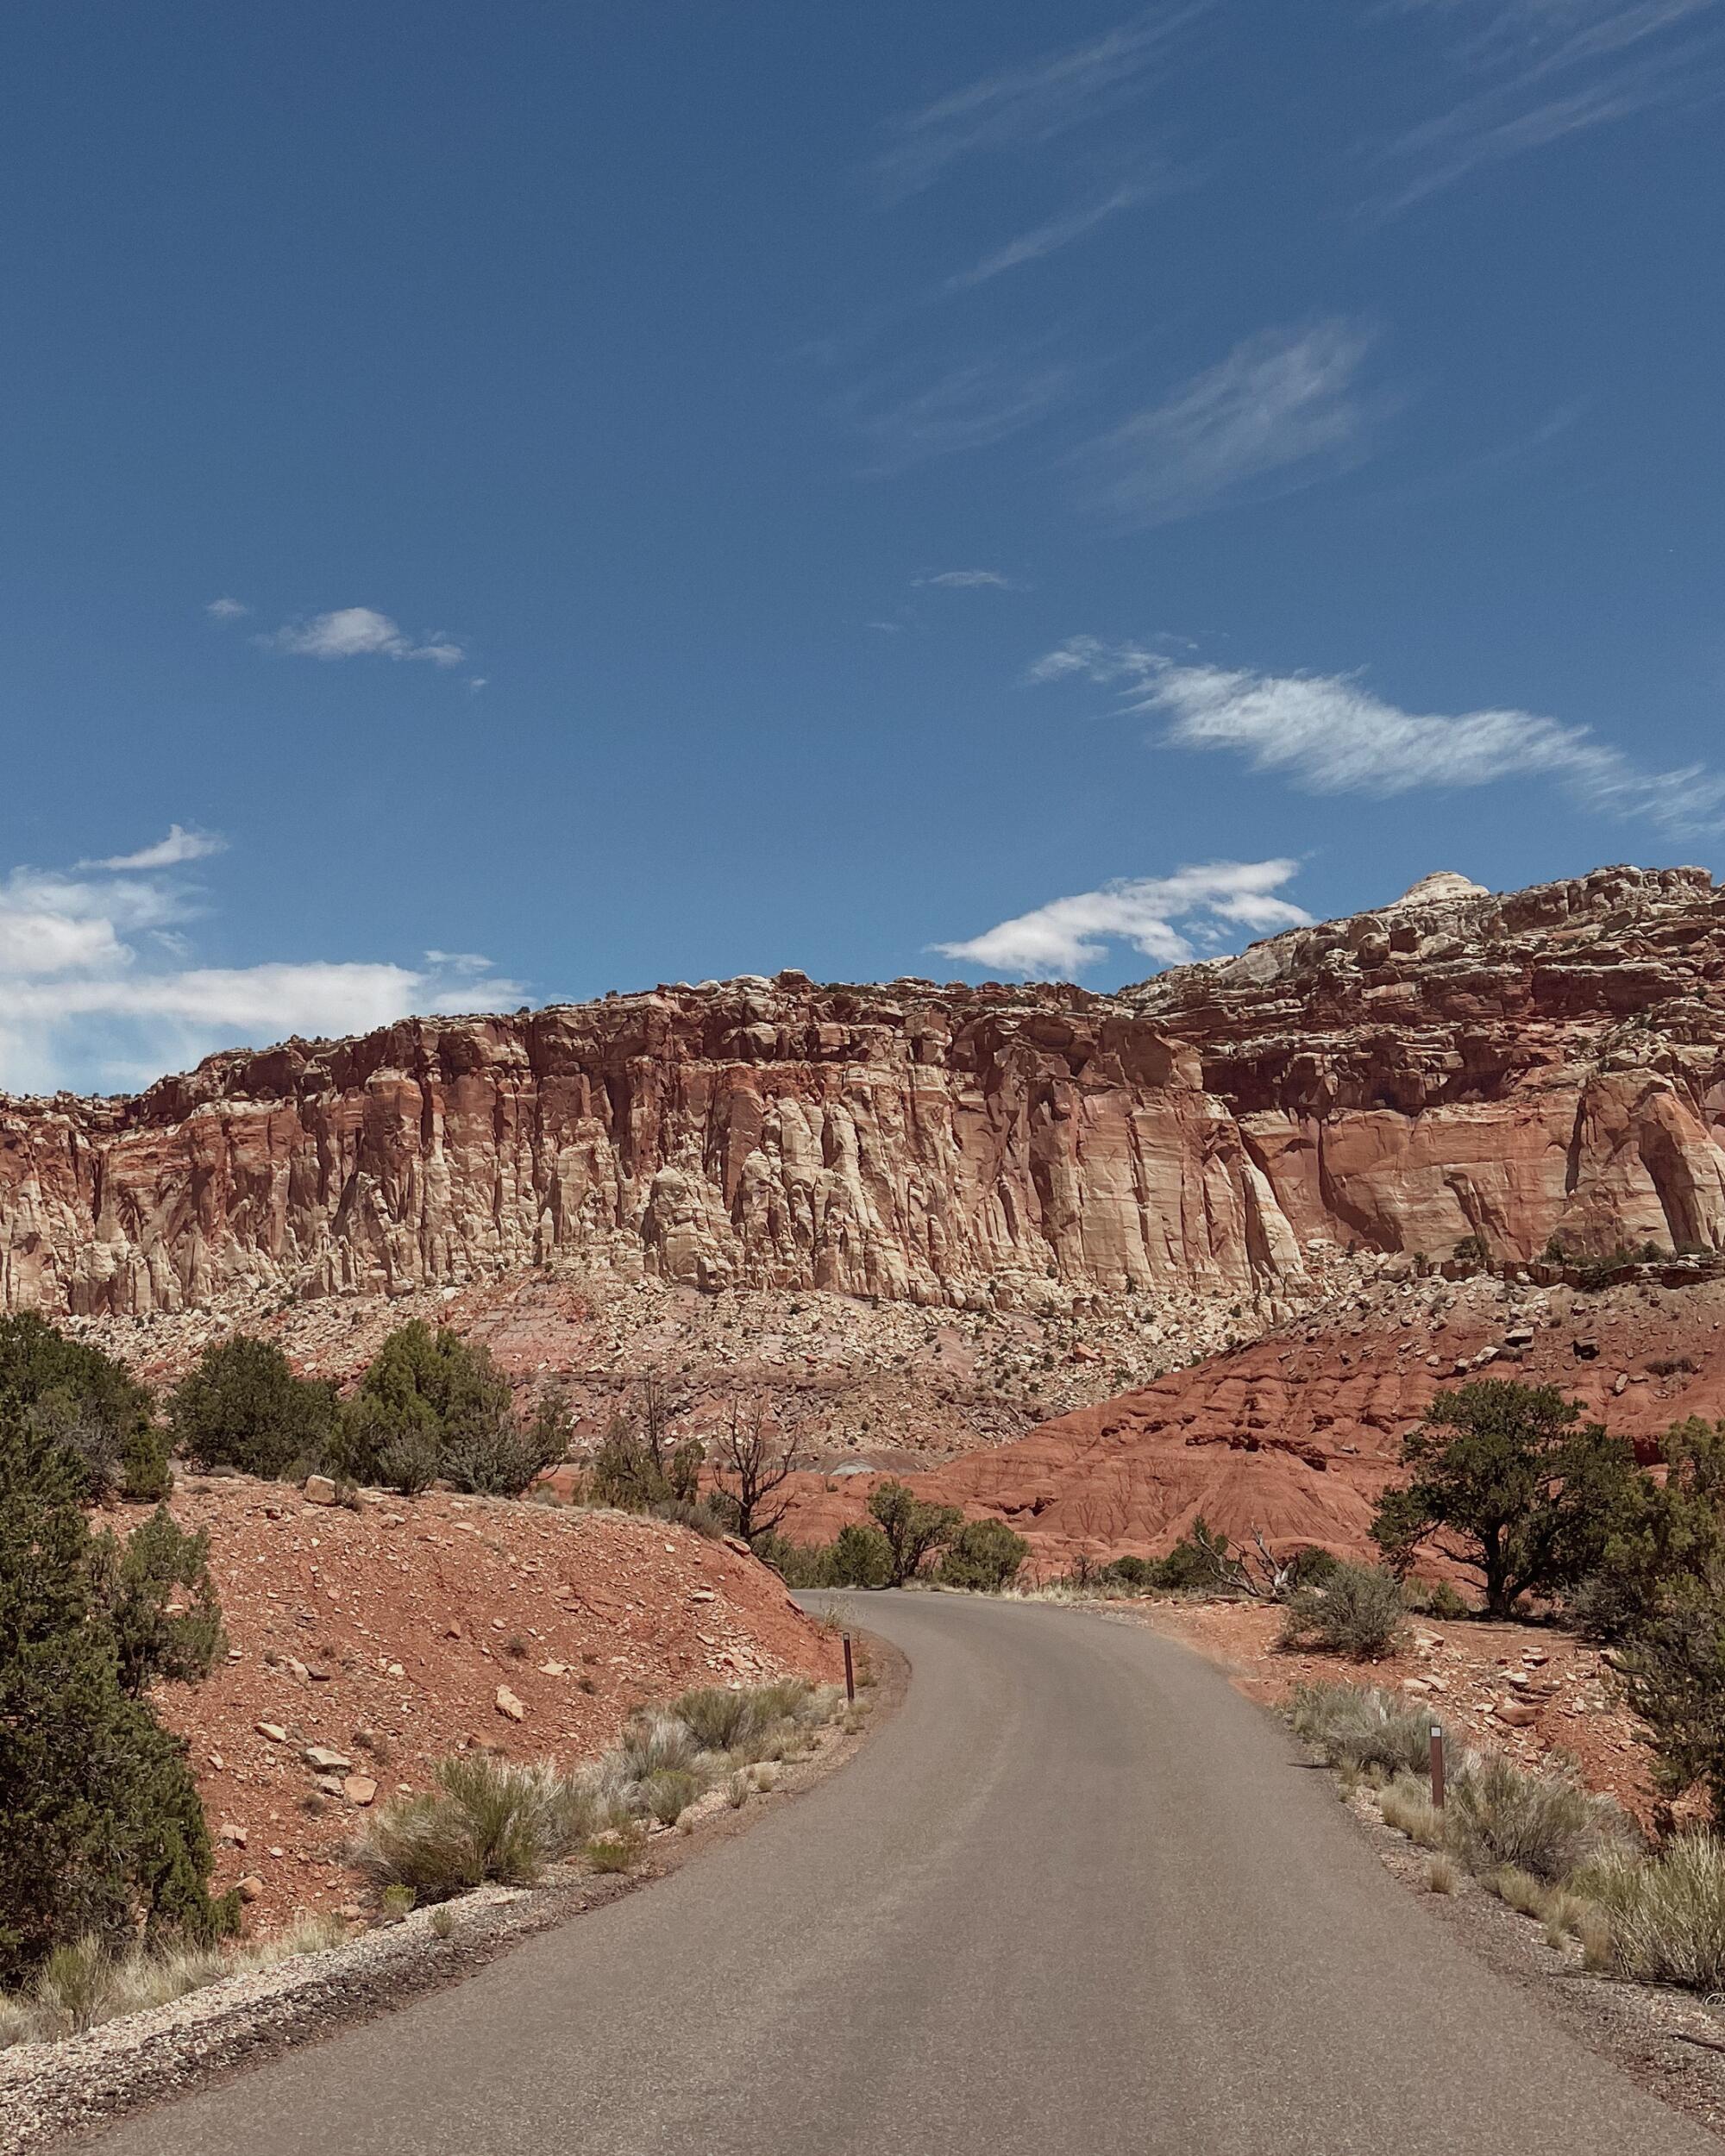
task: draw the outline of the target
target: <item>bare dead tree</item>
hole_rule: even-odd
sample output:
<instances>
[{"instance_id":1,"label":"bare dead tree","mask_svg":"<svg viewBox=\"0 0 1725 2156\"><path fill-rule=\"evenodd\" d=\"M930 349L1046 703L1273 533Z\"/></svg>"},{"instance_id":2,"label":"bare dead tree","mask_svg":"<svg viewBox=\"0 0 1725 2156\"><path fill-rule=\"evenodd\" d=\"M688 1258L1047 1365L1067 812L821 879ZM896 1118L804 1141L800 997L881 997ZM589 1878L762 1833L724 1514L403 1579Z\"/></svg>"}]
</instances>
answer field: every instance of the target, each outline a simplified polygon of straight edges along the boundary
<instances>
[{"instance_id":1,"label":"bare dead tree","mask_svg":"<svg viewBox=\"0 0 1725 2156\"><path fill-rule=\"evenodd\" d=\"M1255 1526L1251 1529L1251 1548L1231 1546L1225 1535L1203 1528L1201 1521L1192 1539L1205 1560L1214 1584L1226 1591L1258 1601L1279 1603L1286 1601L1294 1585L1298 1553L1278 1558L1268 1545L1262 1530Z\"/></svg>"},{"instance_id":2,"label":"bare dead tree","mask_svg":"<svg viewBox=\"0 0 1725 2156\"><path fill-rule=\"evenodd\" d=\"M714 1484L734 1512L737 1532L752 1545L775 1531L788 1510L789 1497L778 1495L800 1463L800 1432L794 1422L774 1413L774 1405L767 1395L756 1392L746 1401L736 1392L731 1397L726 1424L717 1440L712 1463Z\"/></svg>"}]
</instances>

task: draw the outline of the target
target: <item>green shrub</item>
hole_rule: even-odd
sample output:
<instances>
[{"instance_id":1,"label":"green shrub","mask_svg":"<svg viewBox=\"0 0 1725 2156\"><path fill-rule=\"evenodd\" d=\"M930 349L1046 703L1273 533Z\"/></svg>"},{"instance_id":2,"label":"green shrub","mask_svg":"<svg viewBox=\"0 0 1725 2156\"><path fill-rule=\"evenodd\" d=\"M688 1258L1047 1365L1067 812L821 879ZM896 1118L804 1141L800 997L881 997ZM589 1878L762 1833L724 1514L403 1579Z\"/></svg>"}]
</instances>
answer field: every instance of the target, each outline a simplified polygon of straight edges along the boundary
<instances>
[{"instance_id":1,"label":"green shrub","mask_svg":"<svg viewBox=\"0 0 1725 2156\"><path fill-rule=\"evenodd\" d=\"M893 1551L884 1533L874 1525L851 1521L841 1528L831 1546L830 1563L824 1583L866 1589L885 1588L892 1579L894 1563Z\"/></svg>"},{"instance_id":2,"label":"green shrub","mask_svg":"<svg viewBox=\"0 0 1725 2156\"><path fill-rule=\"evenodd\" d=\"M115 1608L126 1613L129 1680L141 1689L152 1676L185 1675L197 1658L191 1634L177 1633L154 1602L154 1561L132 1571L92 1539L81 1502L85 1481L81 1465L15 1407L0 1413L0 1983L18 1981L54 1951L90 1936L104 1945L131 1938L141 1921L153 1940L173 1934L192 1944L215 1939L238 1921L231 1897L213 1902L206 1890L214 1853L184 1748L122 1679ZM193 1595L203 1598L202 1571L170 1558L172 1568L193 1570Z\"/></svg>"},{"instance_id":3,"label":"green shrub","mask_svg":"<svg viewBox=\"0 0 1725 2156\"><path fill-rule=\"evenodd\" d=\"M762 1538L756 1545L756 1555L776 1569L790 1588L883 1588L890 1583L893 1564L892 1550L881 1531L871 1523L847 1522L830 1545L798 1545L775 1534Z\"/></svg>"},{"instance_id":4,"label":"green shrub","mask_svg":"<svg viewBox=\"0 0 1725 2156\"><path fill-rule=\"evenodd\" d=\"M1580 1419L1580 1407L1552 1387L1530 1387L1506 1380L1477 1380L1433 1399L1422 1421L1403 1438L1402 1457L1411 1480L1384 1493L1373 1526L1374 1537L1396 1570L1408 1570L1421 1542L1441 1531L1447 1551L1477 1574L1489 1614L1507 1619L1523 1594L1560 1591L1596 1570L1633 1505L1640 1480L1629 1444Z\"/></svg>"},{"instance_id":5,"label":"green shrub","mask_svg":"<svg viewBox=\"0 0 1725 2156\"><path fill-rule=\"evenodd\" d=\"M724 1753L733 1750L760 1725L761 1713L756 1695L746 1691L712 1687L689 1690L671 1702L670 1712L689 1729L698 1745L704 1751Z\"/></svg>"},{"instance_id":6,"label":"green shrub","mask_svg":"<svg viewBox=\"0 0 1725 2156\"><path fill-rule=\"evenodd\" d=\"M1134 1595L1238 1591L1242 1583L1230 1544L1200 1515L1189 1532L1160 1559L1126 1555L1100 1565L1080 1555L1067 1581L1075 1590ZM1338 1562L1329 1552L1313 1545L1294 1553L1284 1583L1289 1586L1318 1583Z\"/></svg>"},{"instance_id":7,"label":"green shrub","mask_svg":"<svg viewBox=\"0 0 1725 2156\"><path fill-rule=\"evenodd\" d=\"M612 1827L587 1841L584 1853L593 1870L603 1873L621 1873L630 1871L640 1859L644 1846L644 1838L638 1823Z\"/></svg>"},{"instance_id":8,"label":"green shrub","mask_svg":"<svg viewBox=\"0 0 1725 2156\"><path fill-rule=\"evenodd\" d=\"M585 1473L586 1502L643 1513L667 1501L698 1502L704 1449L693 1439L674 1445L669 1436L669 1411L662 1386L655 1377L646 1380L637 1401L617 1409Z\"/></svg>"},{"instance_id":9,"label":"green shrub","mask_svg":"<svg viewBox=\"0 0 1725 2156\"><path fill-rule=\"evenodd\" d=\"M1469 1762L1452 1780L1448 1808L1451 1844L1472 1871L1483 1877L1509 1865L1548 1883L1562 1884L1584 1866L1615 1851L1634 1849L1637 1838L1633 1824L1613 1800L1591 1795L1576 1781L1560 1774L1523 1771L1496 1754Z\"/></svg>"},{"instance_id":10,"label":"green shrub","mask_svg":"<svg viewBox=\"0 0 1725 2156\"><path fill-rule=\"evenodd\" d=\"M1643 1720L1653 1752L1655 1783L1667 1797L1675 1798L1699 1784L1706 1792L1715 1827L1725 1825L1725 1608L1716 1592L1698 1583L1683 1582L1671 1584L1655 1616L1642 1621L1632 1638L1626 1659L1630 1704Z\"/></svg>"},{"instance_id":11,"label":"green shrub","mask_svg":"<svg viewBox=\"0 0 1725 2156\"><path fill-rule=\"evenodd\" d=\"M646 1776L641 1784L643 1798L649 1813L663 1826L674 1826L685 1812L703 1793L704 1784L699 1776L687 1769L670 1768Z\"/></svg>"},{"instance_id":12,"label":"green shrub","mask_svg":"<svg viewBox=\"0 0 1725 2156\"><path fill-rule=\"evenodd\" d=\"M1383 1568L1336 1563L1317 1584L1296 1589L1286 1609L1281 1643L1290 1649L1310 1645L1359 1659L1377 1659L1392 1652L1407 1634L1407 1622L1398 1581Z\"/></svg>"},{"instance_id":13,"label":"green shrub","mask_svg":"<svg viewBox=\"0 0 1725 2156\"><path fill-rule=\"evenodd\" d=\"M154 1501L166 1495L171 1485L166 1435L155 1426L152 1395L135 1381L122 1364L94 1347L70 1339L33 1312L0 1318L0 1413L11 1411L32 1423L41 1441L65 1451L74 1460L85 1495L98 1499L116 1489L134 1501Z\"/></svg>"},{"instance_id":14,"label":"green shrub","mask_svg":"<svg viewBox=\"0 0 1725 2156\"><path fill-rule=\"evenodd\" d=\"M1319 1748L1329 1764L1357 1773L1376 1769L1392 1775L1402 1771L1416 1777L1429 1771L1431 1715L1427 1709L1409 1708L1377 1689L1327 1683L1296 1684L1284 1709L1296 1733Z\"/></svg>"},{"instance_id":15,"label":"green shrub","mask_svg":"<svg viewBox=\"0 0 1725 2156\"><path fill-rule=\"evenodd\" d=\"M957 1507L932 1503L917 1497L908 1485L891 1478L877 1485L869 1496L869 1510L887 1542L889 1556L888 1585L900 1586L916 1575L930 1555L951 1539L962 1525L962 1515Z\"/></svg>"},{"instance_id":16,"label":"green shrub","mask_svg":"<svg viewBox=\"0 0 1725 2156\"><path fill-rule=\"evenodd\" d=\"M520 1496L567 1451L568 1409L555 1386L543 1390L531 1416L524 1423L515 1419L510 1385L485 1346L416 1319L389 1334L369 1364L354 1395L342 1407L327 1451L330 1469L353 1480L417 1495L441 1478L457 1489L477 1495Z\"/></svg>"},{"instance_id":17,"label":"green shrub","mask_svg":"<svg viewBox=\"0 0 1725 2156\"><path fill-rule=\"evenodd\" d=\"M355 1848L355 1861L380 1887L408 1889L420 1902L436 1902L491 1881L529 1884L586 1829L586 1817L561 1778L549 1766L516 1764L484 1753L467 1753L443 1760L435 1771L436 1789L397 1800L374 1812Z\"/></svg>"},{"instance_id":18,"label":"green shrub","mask_svg":"<svg viewBox=\"0 0 1725 2156\"><path fill-rule=\"evenodd\" d=\"M163 1505L133 1531L122 1547L110 1532L97 1538L92 1552L92 1577L111 1626L120 1682L129 1696L138 1698L155 1681L197 1683L207 1677L224 1644L220 1610L208 1571L208 1532L188 1533L179 1529Z\"/></svg>"},{"instance_id":19,"label":"green shrub","mask_svg":"<svg viewBox=\"0 0 1725 2156\"><path fill-rule=\"evenodd\" d=\"M944 1584L977 1592L999 1593L1013 1583L1029 1555L1030 1545L1000 1521L989 1520L967 1522L957 1529L943 1553L938 1573Z\"/></svg>"},{"instance_id":20,"label":"green shrub","mask_svg":"<svg viewBox=\"0 0 1725 2156\"><path fill-rule=\"evenodd\" d=\"M505 1422L460 1432L444 1442L440 1462L441 1475L455 1489L478 1495L518 1496L564 1454L564 1437L536 1420L524 1427Z\"/></svg>"},{"instance_id":21,"label":"green shrub","mask_svg":"<svg viewBox=\"0 0 1725 2156\"><path fill-rule=\"evenodd\" d=\"M1597 1951L1619 1974L1641 1981L1670 1984L1713 1994L1725 1988L1725 1841L1707 1832L1677 1834L1653 1856L1637 1860L1622 1855L1593 1866L1577 1881L1577 1888L1597 1906L1605 1919Z\"/></svg>"},{"instance_id":22,"label":"green shrub","mask_svg":"<svg viewBox=\"0 0 1725 2156\"><path fill-rule=\"evenodd\" d=\"M337 1420L334 1387L297 1377L283 1351L273 1343L240 1335L208 1349L169 1397L170 1422L175 1447L198 1470L225 1467L276 1480L322 1465Z\"/></svg>"}]
</instances>

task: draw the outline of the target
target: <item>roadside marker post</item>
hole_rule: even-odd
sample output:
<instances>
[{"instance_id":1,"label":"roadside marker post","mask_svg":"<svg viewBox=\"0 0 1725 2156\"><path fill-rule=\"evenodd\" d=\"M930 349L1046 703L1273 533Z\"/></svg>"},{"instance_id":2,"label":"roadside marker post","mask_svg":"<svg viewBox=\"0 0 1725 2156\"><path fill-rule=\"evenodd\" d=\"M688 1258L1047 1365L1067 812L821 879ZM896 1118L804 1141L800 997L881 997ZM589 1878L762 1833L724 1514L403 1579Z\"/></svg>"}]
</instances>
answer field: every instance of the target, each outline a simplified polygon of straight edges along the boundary
<instances>
[{"instance_id":1,"label":"roadside marker post","mask_svg":"<svg viewBox=\"0 0 1725 2156\"><path fill-rule=\"evenodd\" d=\"M1446 1764L1444 1729L1440 1724L1433 1722L1429 1728L1429 1756L1432 1804L1435 1809L1442 1810L1446 1804Z\"/></svg>"},{"instance_id":2,"label":"roadside marker post","mask_svg":"<svg viewBox=\"0 0 1725 2156\"><path fill-rule=\"evenodd\" d=\"M851 1637L846 1632L843 1636L845 1687L848 1703L854 1704L856 1696Z\"/></svg>"}]
</instances>

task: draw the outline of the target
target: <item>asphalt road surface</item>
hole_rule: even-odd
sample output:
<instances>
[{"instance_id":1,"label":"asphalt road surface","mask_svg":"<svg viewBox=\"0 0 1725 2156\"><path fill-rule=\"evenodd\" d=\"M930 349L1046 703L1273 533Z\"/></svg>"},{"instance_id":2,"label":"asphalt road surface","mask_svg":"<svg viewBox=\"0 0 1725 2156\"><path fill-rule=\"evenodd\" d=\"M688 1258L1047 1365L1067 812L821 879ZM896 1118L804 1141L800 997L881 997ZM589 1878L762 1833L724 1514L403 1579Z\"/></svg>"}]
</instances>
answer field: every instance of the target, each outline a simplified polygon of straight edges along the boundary
<instances>
[{"instance_id":1,"label":"asphalt road surface","mask_svg":"<svg viewBox=\"0 0 1725 2156\"><path fill-rule=\"evenodd\" d=\"M660 1883L526 1943L473 1979L98 2136L102 2156L1678 2156L1719 2147L1565 2035L1529 1996L1493 1977L1384 1868L1276 1723L1237 1695L1216 1670L1146 1630L1058 1607L896 1594L855 1598L856 1620L899 1644L914 1664L907 1701L849 1766Z\"/></svg>"}]
</instances>

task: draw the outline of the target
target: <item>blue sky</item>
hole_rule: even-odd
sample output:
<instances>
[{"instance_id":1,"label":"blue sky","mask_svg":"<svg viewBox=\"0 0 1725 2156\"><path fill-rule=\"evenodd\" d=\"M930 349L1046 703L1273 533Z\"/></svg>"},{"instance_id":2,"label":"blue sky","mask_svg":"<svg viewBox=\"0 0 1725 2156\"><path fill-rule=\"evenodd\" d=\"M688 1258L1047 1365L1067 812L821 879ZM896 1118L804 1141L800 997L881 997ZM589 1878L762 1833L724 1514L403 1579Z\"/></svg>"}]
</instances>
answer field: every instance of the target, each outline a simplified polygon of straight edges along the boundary
<instances>
[{"instance_id":1,"label":"blue sky","mask_svg":"<svg viewBox=\"0 0 1725 2156\"><path fill-rule=\"evenodd\" d=\"M1725 814L1721 584L1724 0L1336 0L1333 6L873 0L865 7L540 4L27 4L1 25L0 605L8 711L0 817L0 1086L119 1089L226 1044L798 965L820 979L1070 975L1101 988L1280 926L1378 903L1440 866L1504 888L1619 860L1719 865Z\"/></svg>"}]
</instances>

